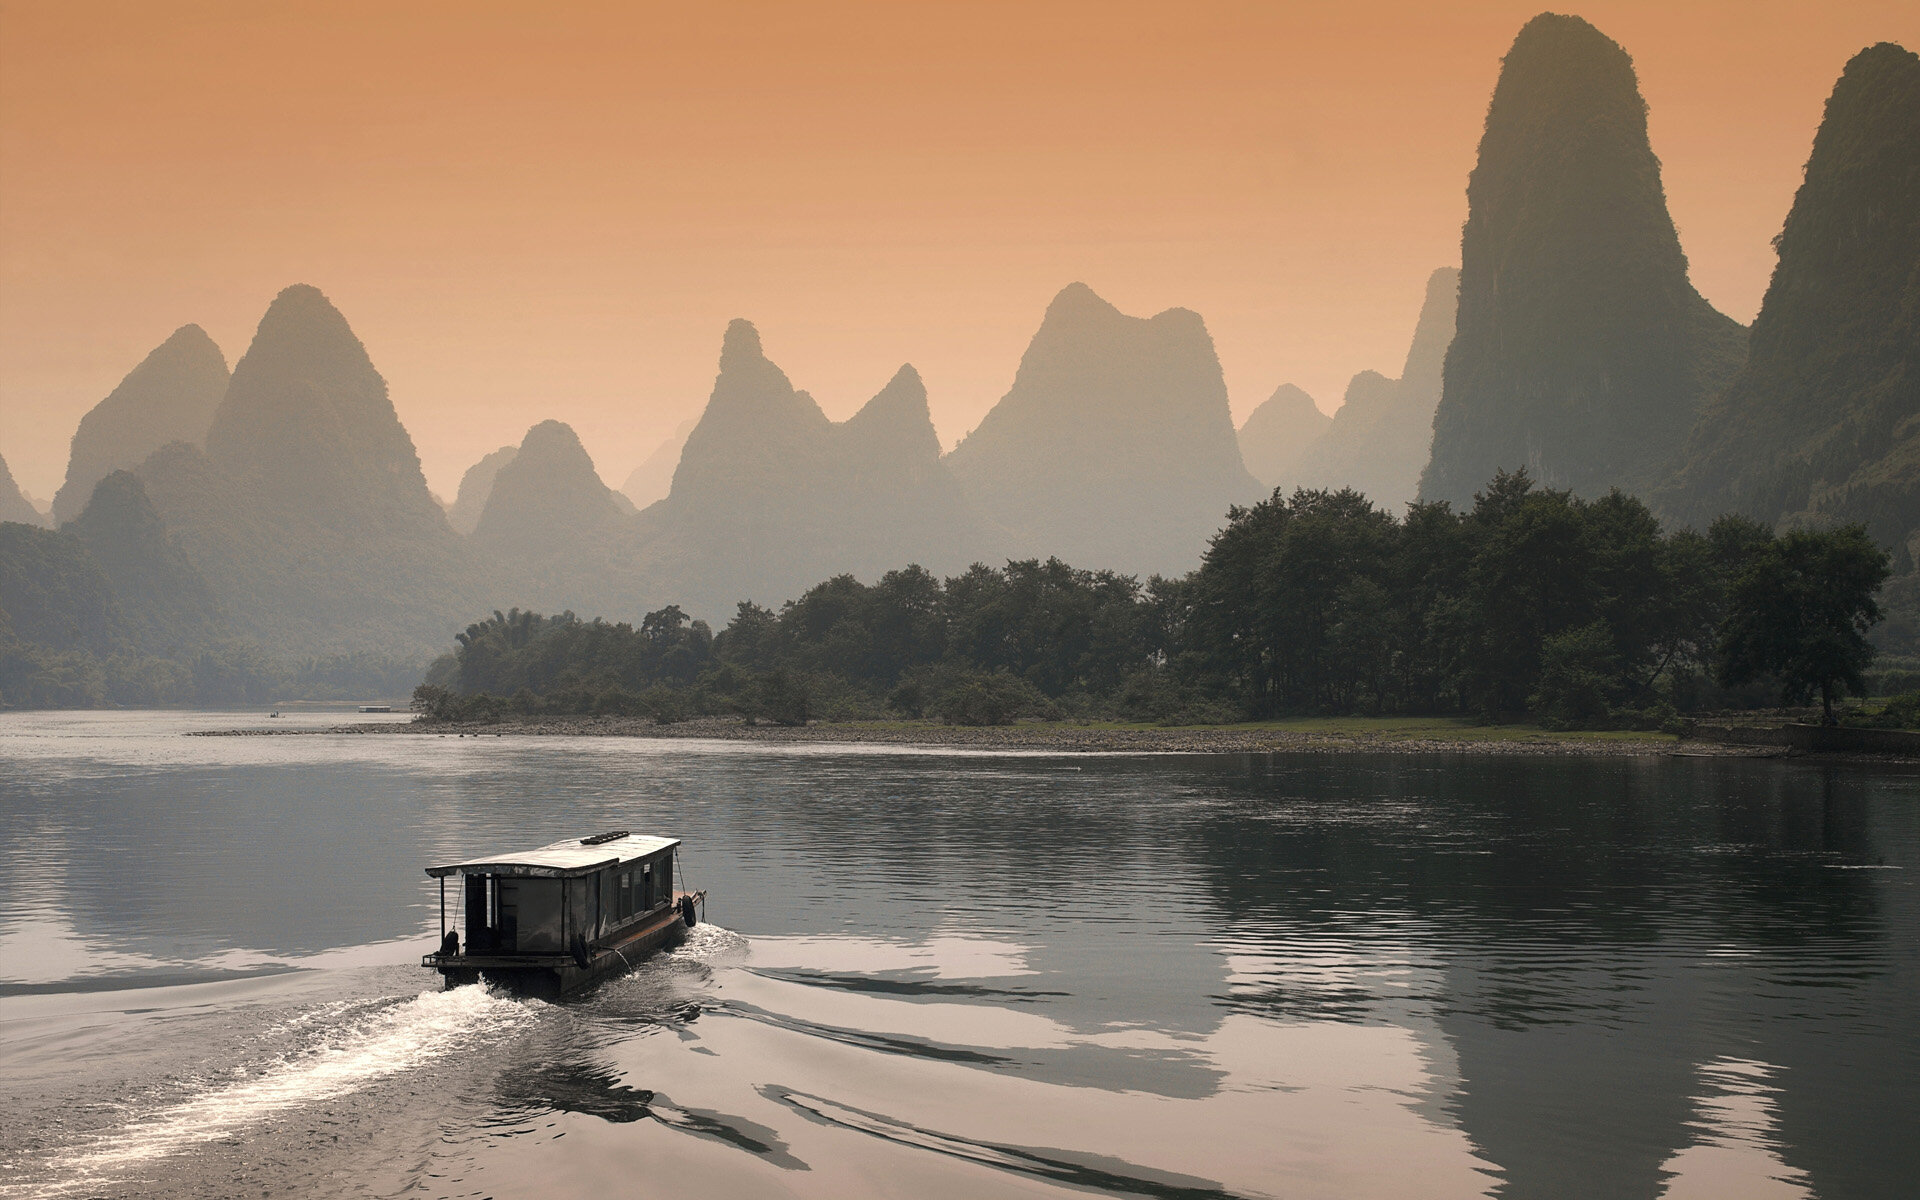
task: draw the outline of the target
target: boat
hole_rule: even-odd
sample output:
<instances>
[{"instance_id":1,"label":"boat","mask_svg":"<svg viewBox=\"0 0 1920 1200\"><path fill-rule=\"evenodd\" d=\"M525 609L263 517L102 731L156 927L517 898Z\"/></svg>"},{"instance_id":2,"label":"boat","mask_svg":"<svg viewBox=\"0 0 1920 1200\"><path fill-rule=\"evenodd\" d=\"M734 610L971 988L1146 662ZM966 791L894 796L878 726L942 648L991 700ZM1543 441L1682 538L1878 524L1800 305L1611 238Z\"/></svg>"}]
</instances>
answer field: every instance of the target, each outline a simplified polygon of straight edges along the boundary
<instances>
[{"instance_id":1,"label":"boat","mask_svg":"<svg viewBox=\"0 0 1920 1200\"><path fill-rule=\"evenodd\" d=\"M654 951L678 944L704 916L705 892L674 888L680 840L616 830L533 849L426 867L426 873L440 881L441 948L422 957L422 966L439 970L448 988L484 981L522 994L551 999L572 993L610 975L625 971ZM448 880L455 877L453 924L449 923Z\"/></svg>"},{"instance_id":2,"label":"boat","mask_svg":"<svg viewBox=\"0 0 1920 1200\"><path fill-rule=\"evenodd\" d=\"M358 711L361 713L391 713L393 710L392 706L387 704L366 704L359 706Z\"/></svg>"}]
</instances>

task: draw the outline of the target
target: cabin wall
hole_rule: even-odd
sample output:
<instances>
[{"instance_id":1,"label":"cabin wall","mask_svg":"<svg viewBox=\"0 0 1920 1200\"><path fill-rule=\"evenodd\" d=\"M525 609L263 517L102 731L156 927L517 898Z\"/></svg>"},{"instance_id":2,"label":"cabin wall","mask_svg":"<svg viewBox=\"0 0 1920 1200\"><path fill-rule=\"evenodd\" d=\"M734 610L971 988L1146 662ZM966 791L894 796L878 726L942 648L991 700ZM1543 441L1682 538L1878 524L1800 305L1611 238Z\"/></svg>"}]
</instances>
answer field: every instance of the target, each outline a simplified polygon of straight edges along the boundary
<instances>
[{"instance_id":1,"label":"cabin wall","mask_svg":"<svg viewBox=\"0 0 1920 1200\"><path fill-rule=\"evenodd\" d=\"M582 889L575 911L576 927L588 931L588 938L606 937L672 903L672 853L668 851L644 859L631 861L597 873L588 880L581 881ZM597 911L592 904L596 894L599 902Z\"/></svg>"},{"instance_id":2,"label":"cabin wall","mask_svg":"<svg viewBox=\"0 0 1920 1200\"><path fill-rule=\"evenodd\" d=\"M512 949L517 952L559 952L565 949L562 925L562 899L561 880L548 878L503 878L499 882L502 925L514 932Z\"/></svg>"},{"instance_id":3,"label":"cabin wall","mask_svg":"<svg viewBox=\"0 0 1920 1200\"><path fill-rule=\"evenodd\" d=\"M596 903L597 889L593 879L581 877L564 880L566 897L566 940L570 943L576 932L590 941L600 935L598 907Z\"/></svg>"}]
</instances>

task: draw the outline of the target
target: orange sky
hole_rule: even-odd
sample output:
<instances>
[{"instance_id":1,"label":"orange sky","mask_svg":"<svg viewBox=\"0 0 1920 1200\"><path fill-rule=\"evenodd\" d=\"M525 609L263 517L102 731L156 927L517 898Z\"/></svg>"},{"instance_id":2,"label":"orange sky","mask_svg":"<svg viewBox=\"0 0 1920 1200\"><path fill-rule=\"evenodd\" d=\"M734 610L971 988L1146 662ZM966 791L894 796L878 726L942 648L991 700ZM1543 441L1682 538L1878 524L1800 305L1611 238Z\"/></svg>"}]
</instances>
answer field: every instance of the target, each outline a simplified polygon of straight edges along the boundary
<instances>
[{"instance_id":1,"label":"orange sky","mask_svg":"<svg viewBox=\"0 0 1920 1200\"><path fill-rule=\"evenodd\" d=\"M339 304L385 375L435 488L449 493L470 461L548 416L573 423L615 487L658 440L705 402L726 320L755 320L771 356L836 419L846 417L909 360L925 375L942 437L951 444L1001 396L1050 296L1076 278L1137 315L1181 304L1205 315L1241 418L1281 381L1299 382L1331 410L1355 370L1397 371L1428 271L1457 260L1464 187L1500 57L1536 3L1161 4L1040 2L940 4L193 3L0 0L0 455L42 500L57 487L76 420L178 324L197 321L236 359L273 293L293 281L317 284ZM1699 289L1731 316L1752 319L1825 96L1848 56L1877 39L1920 47L1920 6L1908 0L1819 3L1592 2L1575 8L1635 56L1672 205Z\"/></svg>"}]
</instances>

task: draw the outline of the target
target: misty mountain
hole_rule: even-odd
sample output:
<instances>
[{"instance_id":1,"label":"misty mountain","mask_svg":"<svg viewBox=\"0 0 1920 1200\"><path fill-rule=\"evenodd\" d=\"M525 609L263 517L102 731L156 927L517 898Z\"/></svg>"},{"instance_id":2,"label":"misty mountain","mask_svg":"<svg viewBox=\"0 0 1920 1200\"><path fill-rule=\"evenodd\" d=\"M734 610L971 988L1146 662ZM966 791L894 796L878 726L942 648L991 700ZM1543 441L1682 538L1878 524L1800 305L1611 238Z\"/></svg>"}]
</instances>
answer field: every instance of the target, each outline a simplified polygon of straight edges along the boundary
<instances>
[{"instance_id":1,"label":"misty mountain","mask_svg":"<svg viewBox=\"0 0 1920 1200\"><path fill-rule=\"evenodd\" d=\"M15 522L40 528L46 523L42 515L27 499L19 488L4 459L0 457L0 522Z\"/></svg>"},{"instance_id":2,"label":"misty mountain","mask_svg":"<svg viewBox=\"0 0 1920 1200\"><path fill-rule=\"evenodd\" d=\"M1723 395L1708 406L1691 438L1685 467L1659 499L1674 516L1702 524L1721 511L1736 511L1767 521L1865 521L1876 538L1912 557L1920 516L1920 56L1884 42L1859 52L1846 66L1827 104L1795 201L1776 244L1780 258L1752 330L1750 359Z\"/></svg>"},{"instance_id":3,"label":"misty mountain","mask_svg":"<svg viewBox=\"0 0 1920 1200\"><path fill-rule=\"evenodd\" d=\"M1389 379L1373 371L1362 371L1350 381L1342 404L1320 438L1302 451L1297 460L1294 477L1300 486L1336 490L1349 486L1365 495L1382 509L1397 511L1416 498L1421 474L1431 450L1434 415L1441 397L1443 365L1454 331L1459 282L1458 269L1441 267L1430 276L1414 334L1399 379Z\"/></svg>"},{"instance_id":4,"label":"misty mountain","mask_svg":"<svg viewBox=\"0 0 1920 1200\"><path fill-rule=\"evenodd\" d=\"M1296 483L1295 466L1307 447L1328 430L1333 420L1320 410L1310 395L1292 383L1282 383L1272 395L1252 412L1238 431L1238 442L1246 469L1269 491L1280 489L1291 490Z\"/></svg>"},{"instance_id":5,"label":"misty mountain","mask_svg":"<svg viewBox=\"0 0 1920 1200\"><path fill-rule=\"evenodd\" d=\"M316 289L302 285L286 288L269 307L246 354L240 359L207 434L204 452L182 442L163 447L136 471L161 518L242 631L308 654L349 648L410 652L440 645L479 597L478 578L465 549L427 488L413 444L394 411L385 384L340 312Z\"/></svg>"},{"instance_id":6,"label":"misty mountain","mask_svg":"<svg viewBox=\"0 0 1920 1200\"><path fill-rule=\"evenodd\" d=\"M513 460L518 451L518 446L507 445L484 456L464 473L453 502L447 509L449 522L456 531L464 535L471 534L479 522L500 469Z\"/></svg>"},{"instance_id":7,"label":"misty mountain","mask_svg":"<svg viewBox=\"0 0 1920 1200\"><path fill-rule=\"evenodd\" d=\"M183 325L133 369L107 397L84 415L72 440L66 478L53 501L53 515L61 524L75 519L91 499L96 483L113 471L134 468L161 447L176 441L201 445L230 380L227 363L220 349L198 325Z\"/></svg>"},{"instance_id":8,"label":"misty mountain","mask_svg":"<svg viewBox=\"0 0 1920 1200\"><path fill-rule=\"evenodd\" d=\"M571 426L551 420L533 426L495 477L472 539L503 583L509 604L598 613L617 611L630 593L624 570L611 560L614 533L628 523L631 511L602 480Z\"/></svg>"},{"instance_id":9,"label":"misty mountain","mask_svg":"<svg viewBox=\"0 0 1920 1200\"><path fill-rule=\"evenodd\" d=\"M630 540L632 560L650 603L678 603L700 616L722 617L744 598L774 605L825 577L848 572L868 578L913 561L935 570L957 570L971 560L980 541L977 522L942 460L923 385L913 368L904 366L880 393L846 422L837 425L766 356L754 326L736 319L725 332L714 392L681 453L669 495L640 514Z\"/></svg>"},{"instance_id":10,"label":"misty mountain","mask_svg":"<svg viewBox=\"0 0 1920 1200\"><path fill-rule=\"evenodd\" d=\"M1709 306L1693 287L1665 198L1631 59L1621 47L1578 17L1543 14L1526 23L1504 61L1469 184L1456 333L1445 361L1443 395L1434 419L1432 453L1420 485L1420 496L1463 504L1498 470L1525 467L1540 482L1590 496L1652 480L1680 447L1703 401L1722 387L1744 360L1745 330Z\"/></svg>"},{"instance_id":11,"label":"misty mountain","mask_svg":"<svg viewBox=\"0 0 1920 1200\"><path fill-rule=\"evenodd\" d=\"M135 474L120 469L100 480L82 513L61 528L85 548L118 599L119 622L128 640L145 653L183 655L226 633L225 615L208 584L169 535Z\"/></svg>"},{"instance_id":12,"label":"misty mountain","mask_svg":"<svg viewBox=\"0 0 1920 1200\"><path fill-rule=\"evenodd\" d=\"M79 651L103 653L123 648L129 638L112 586L80 540L69 534L22 523L0 523L0 701L19 703L5 696L19 690L19 665L11 661L20 645L61 653Z\"/></svg>"},{"instance_id":13,"label":"misty mountain","mask_svg":"<svg viewBox=\"0 0 1920 1200\"><path fill-rule=\"evenodd\" d=\"M134 475L120 470L100 482L84 512L57 532L14 524L0 526L0 658L7 641L31 651L102 656L144 654L184 656L206 646L225 631L220 610L207 585L173 543ZM0 668L16 689L35 664L11 661ZM84 664L68 664L67 671L85 671Z\"/></svg>"},{"instance_id":14,"label":"misty mountain","mask_svg":"<svg viewBox=\"0 0 1920 1200\"><path fill-rule=\"evenodd\" d=\"M1083 284L1074 283L1057 294L1022 359L1010 391L945 460L976 511L1008 532L1004 552L1013 557L1050 556L1130 573L1180 573L1197 564L1208 537L1223 525L1228 505L1258 498L1263 490L1243 464L1218 359L1202 318L1187 309L1170 309L1148 319L1125 316Z\"/></svg>"},{"instance_id":15,"label":"misty mountain","mask_svg":"<svg viewBox=\"0 0 1920 1200\"><path fill-rule=\"evenodd\" d=\"M630 474L620 490L637 509L644 509L670 494L674 474L686 442L697 423L697 418L683 422L646 457Z\"/></svg>"}]
</instances>

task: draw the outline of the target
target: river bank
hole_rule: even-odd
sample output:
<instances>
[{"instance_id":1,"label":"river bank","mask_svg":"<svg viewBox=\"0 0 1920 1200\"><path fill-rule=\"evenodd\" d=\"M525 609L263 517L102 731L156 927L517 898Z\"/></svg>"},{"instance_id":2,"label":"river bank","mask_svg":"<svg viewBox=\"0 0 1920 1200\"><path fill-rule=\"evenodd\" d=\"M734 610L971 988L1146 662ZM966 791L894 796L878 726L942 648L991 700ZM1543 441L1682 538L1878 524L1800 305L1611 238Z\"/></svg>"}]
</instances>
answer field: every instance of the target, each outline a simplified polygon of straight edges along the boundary
<instances>
[{"instance_id":1,"label":"river bank","mask_svg":"<svg viewBox=\"0 0 1920 1200\"><path fill-rule=\"evenodd\" d=\"M802 726L749 724L736 717L705 717L664 725L642 718L607 716L508 717L496 723L427 721L334 727L329 732L406 736L591 736L666 739L716 739L776 743L869 743L1072 753L1201 753L1371 751L1537 755L1656 756L1674 754L1681 744L1676 736L1651 731L1556 732L1529 725L1478 725L1460 718L1308 718L1231 725L1173 727L1123 723L1023 722L1001 726L956 726L927 720L818 722ZM1680 753L1755 756L1764 750L1690 744Z\"/></svg>"}]
</instances>

